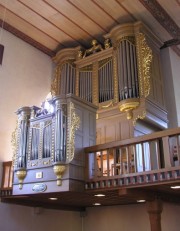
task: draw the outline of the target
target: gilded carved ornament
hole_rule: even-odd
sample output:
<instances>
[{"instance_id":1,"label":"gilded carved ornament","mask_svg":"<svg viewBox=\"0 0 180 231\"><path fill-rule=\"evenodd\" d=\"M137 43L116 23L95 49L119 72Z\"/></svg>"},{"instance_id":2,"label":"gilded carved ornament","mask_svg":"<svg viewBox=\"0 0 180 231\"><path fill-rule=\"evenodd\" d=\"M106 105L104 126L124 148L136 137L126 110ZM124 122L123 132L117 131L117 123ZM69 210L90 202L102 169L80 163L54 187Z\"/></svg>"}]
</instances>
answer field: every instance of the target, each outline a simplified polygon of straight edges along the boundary
<instances>
[{"instance_id":1,"label":"gilded carved ornament","mask_svg":"<svg viewBox=\"0 0 180 231\"><path fill-rule=\"evenodd\" d=\"M11 138L11 142L13 153L12 166L15 167L16 163L16 159L17 159L16 155L17 151L17 139L18 125L18 121L16 121L16 125L15 129L12 133Z\"/></svg>"},{"instance_id":2,"label":"gilded carved ornament","mask_svg":"<svg viewBox=\"0 0 180 231\"><path fill-rule=\"evenodd\" d=\"M59 73L60 75L60 66L57 66L56 70L55 71L55 75L53 80L51 84L51 95L54 96L58 95L58 79L60 78Z\"/></svg>"},{"instance_id":3,"label":"gilded carved ornament","mask_svg":"<svg viewBox=\"0 0 180 231\"><path fill-rule=\"evenodd\" d=\"M71 60L67 60L58 65L55 70L55 74L51 84L51 91L50 91L52 96L56 96L59 95L60 91L59 93L61 78L61 72L64 65L65 64L67 63L73 66L74 66L73 62L75 61L73 60L69 59Z\"/></svg>"},{"instance_id":4,"label":"gilded carved ornament","mask_svg":"<svg viewBox=\"0 0 180 231\"><path fill-rule=\"evenodd\" d=\"M133 126L136 126L136 123L138 119L142 119L143 120L146 116L146 111L142 111L140 115L139 113L133 120Z\"/></svg>"},{"instance_id":5,"label":"gilded carved ornament","mask_svg":"<svg viewBox=\"0 0 180 231\"><path fill-rule=\"evenodd\" d=\"M68 119L68 123L67 140L67 156L66 154L67 161L68 163L72 161L74 157L75 147L75 132L80 126L80 117L76 114L74 105L71 101L70 104L68 106L68 115L69 115Z\"/></svg>"},{"instance_id":6,"label":"gilded carved ornament","mask_svg":"<svg viewBox=\"0 0 180 231\"><path fill-rule=\"evenodd\" d=\"M152 51L150 47L147 44L145 36L143 33L139 33L137 36L137 46L138 64L138 68L139 82L140 96L141 98L146 97L149 95L150 91L150 71L152 59Z\"/></svg>"}]
</instances>

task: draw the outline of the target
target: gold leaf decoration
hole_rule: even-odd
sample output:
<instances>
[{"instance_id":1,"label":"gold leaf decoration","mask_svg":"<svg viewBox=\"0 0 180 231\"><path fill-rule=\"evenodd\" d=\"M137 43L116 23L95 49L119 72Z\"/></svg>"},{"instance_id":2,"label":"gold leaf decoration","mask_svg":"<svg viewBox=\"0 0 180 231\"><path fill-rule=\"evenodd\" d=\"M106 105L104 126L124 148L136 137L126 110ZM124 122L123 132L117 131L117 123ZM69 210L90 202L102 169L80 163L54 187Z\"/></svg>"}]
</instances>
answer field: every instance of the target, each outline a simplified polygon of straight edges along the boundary
<instances>
[{"instance_id":1,"label":"gold leaf decoration","mask_svg":"<svg viewBox=\"0 0 180 231\"><path fill-rule=\"evenodd\" d=\"M67 162L71 162L72 161L74 157L75 147L75 131L79 128L80 124L80 117L76 114L74 105L71 101L70 104L68 106L68 112L69 110L68 116L69 114L68 118L67 141Z\"/></svg>"},{"instance_id":2,"label":"gold leaf decoration","mask_svg":"<svg viewBox=\"0 0 180 231\"><path fill-rule=\"evenodd\" d=\"M149 95L150 91L150 71L152 59L152 51L150 47L147 44L145 36L143 33L139 33L136 38L137 38L137 45L138 63L138 69L139 81L140 97L146 97Z\"/></svg>"},{"instance_id":3,"label":"gold leaf decoration","mask_svg":"<svg viewBox=\"0 0 180 231\"><path fill-rule=\"evenodd\" d=\"M15 129L12 133L11 138L11 143L13 152L12 165L14 168L16 160L17 145L17 137L18 125L18 121L16 121L16 125Z\"/></svg>"}]
</instances>

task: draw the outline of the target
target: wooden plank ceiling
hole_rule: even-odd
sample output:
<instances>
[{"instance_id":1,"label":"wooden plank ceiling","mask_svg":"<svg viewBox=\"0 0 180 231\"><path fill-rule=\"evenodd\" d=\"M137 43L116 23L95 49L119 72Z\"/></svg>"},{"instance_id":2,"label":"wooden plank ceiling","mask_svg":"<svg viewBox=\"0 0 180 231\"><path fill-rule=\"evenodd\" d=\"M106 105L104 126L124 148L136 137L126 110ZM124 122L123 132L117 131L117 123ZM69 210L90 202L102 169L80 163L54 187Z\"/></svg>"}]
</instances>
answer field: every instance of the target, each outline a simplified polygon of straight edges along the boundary
<instances>
[{"instance_id":1,"label":"wooden plank ceiling","mask_svg":"<svg viewBox=\"0 0 180 231\"><path fill-rule=\"evenodd\" d=\"M30 0L0 0L0 23L2 27L52 57L59 49L70 47L82 46L86 48L90 47L90 41L93 39L97 39L100 44L104 42L103 36L112 28L116 25L128 22L142 21L153 30L156 35L162 40L162 44L167 41L172 39L179 40L180 36L180 31L179 27L180 23L180 16L179 12L180 8L180 0L132 0L51 0L38 0L34 1ZM180 53L176 45L176 51Z\"/></svg>"}]
</instances>

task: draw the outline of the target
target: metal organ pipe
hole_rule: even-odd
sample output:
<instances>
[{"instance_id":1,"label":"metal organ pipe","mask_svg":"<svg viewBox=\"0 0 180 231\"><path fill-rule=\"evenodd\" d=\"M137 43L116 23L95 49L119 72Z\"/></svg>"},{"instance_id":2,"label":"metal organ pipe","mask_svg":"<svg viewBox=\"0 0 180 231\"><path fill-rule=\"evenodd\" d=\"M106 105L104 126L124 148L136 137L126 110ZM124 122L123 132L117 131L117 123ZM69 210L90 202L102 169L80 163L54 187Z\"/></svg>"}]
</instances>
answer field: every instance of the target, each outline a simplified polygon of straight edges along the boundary
<instances>
[{"instance_id":1,"label":"metal organ pipe","mask_svg":"<svg viewBox=\"0 0 180 231\"><path fill-rule=\"evenodd\" d=\"M18 118L19 116L18 129L18 138L16 138L20 141L18 143L17 158L17 163L16 167L19 168L26 168L27 151L28 149L28 130L29 132L28 125L28 121L30 117L30 108L28 107L21 107L17 112Z\"/></svg>"},{"instance_id":2,"label":"metal organ pipe","mask_svg":"<svg viewBox=\"0 0 180 231\"><path fill-rule=\"evenodd\" d=\"M113 97L113 81L112 64L112 59L108 59L106 63L101 67L100 67L98 72L99 82L99 103L107 101L112 99Z\"/></svg>"},{"instance_id":3,"label":"metal organ pipe","mask_svg":"<svg viewBox=\"0 0 180 231\"><path fill-rule=\"evenodd\" d=\"M65 65L64 63L61 69L61 78L60 93L63 94L75 93L75 82L76 72L74 67L69 63L65 63Z\"/></svg>"},{"instance_id":4,"label":"metal organ pipe","mask_svg":"<svg viewBox=\"0 0 180 231\"><path fill-rule=\"evenodd\" d=\"M55 118L55 161L58 162L65 162L66 160L66 148L63 146L66 146L66 120L65 109L66 105L64 104L60 104L60 100L58 97L55 102L56 107Z\"/></svg>"},{"instance_id":5,"label":"metal organ pipe","mask_svg":"<svg viewBox=\"0 0 180 231\"><path fill-rule=\"evenodd\" d=\"M83 99L89 102L92 102L92 72L90 71L80 71L79 76L79 96Z\"/></svg>"},{"instance_id":6,"label":"metal organ pipe","mask_svg":"<svg viewBox=\"0 0 180 231\"><path fill-rule=\"evenodd\" d=\"M118 70L118 74L119 94L119 99L122 100L130 98L138 97L139 96L138 89L138 83L137 70L136 51L135 45L130 42L129 40L125 39L121 41L120 40L119 46L117 49Z\"/></svg>"}]
</instances>

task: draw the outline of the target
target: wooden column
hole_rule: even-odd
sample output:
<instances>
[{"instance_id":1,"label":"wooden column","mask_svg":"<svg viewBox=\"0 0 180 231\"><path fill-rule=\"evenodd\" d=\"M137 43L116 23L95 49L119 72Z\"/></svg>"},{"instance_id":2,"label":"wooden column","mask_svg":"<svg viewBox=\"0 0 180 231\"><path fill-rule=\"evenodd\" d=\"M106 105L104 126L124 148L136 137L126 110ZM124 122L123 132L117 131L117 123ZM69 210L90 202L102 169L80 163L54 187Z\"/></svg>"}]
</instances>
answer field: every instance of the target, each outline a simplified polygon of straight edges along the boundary
<instances>
[{"instance_id":1,"label":"wooden column","mask_svg":"<svg viewBox=\"0 0 180 231\"><path fill-rule=\"evenodd\" d=\"M162 202L161 200L153 200L155 201L147 202L147 209L149 216L150 223L151 229L151 231L161 231L161 214L163 209Z\"/></svg>"}]
</instances>

